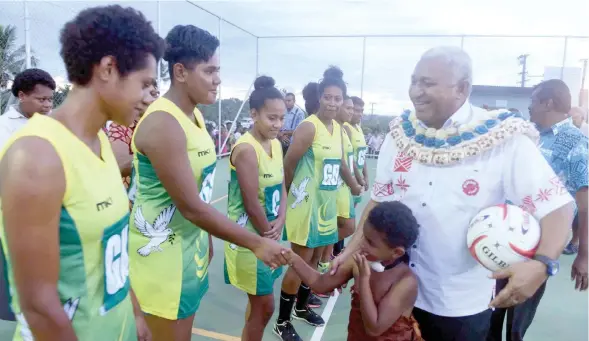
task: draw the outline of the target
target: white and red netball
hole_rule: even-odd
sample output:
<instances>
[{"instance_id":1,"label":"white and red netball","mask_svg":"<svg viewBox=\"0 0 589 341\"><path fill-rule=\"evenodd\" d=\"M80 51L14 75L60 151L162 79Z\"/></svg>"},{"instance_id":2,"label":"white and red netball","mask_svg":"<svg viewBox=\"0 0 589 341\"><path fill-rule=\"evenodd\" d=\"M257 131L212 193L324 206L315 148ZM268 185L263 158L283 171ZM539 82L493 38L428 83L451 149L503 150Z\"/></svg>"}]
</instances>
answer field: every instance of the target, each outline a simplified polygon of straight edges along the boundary
<instances>
[{"instance_id":1,"label":"white and red netball","mask_svg":"<svg viewBox=\"0 0 589 341\"><path fill-rule=\"evenodd\" d=\"M467 245L473 257L482 265L493 272L506 268L515 263L527 260L533 257L539 244L541 233L540 225L534 217L519 207L506 204L501 204L484 209L471 220L467 235Z\"/></svg>"}]
</instances>

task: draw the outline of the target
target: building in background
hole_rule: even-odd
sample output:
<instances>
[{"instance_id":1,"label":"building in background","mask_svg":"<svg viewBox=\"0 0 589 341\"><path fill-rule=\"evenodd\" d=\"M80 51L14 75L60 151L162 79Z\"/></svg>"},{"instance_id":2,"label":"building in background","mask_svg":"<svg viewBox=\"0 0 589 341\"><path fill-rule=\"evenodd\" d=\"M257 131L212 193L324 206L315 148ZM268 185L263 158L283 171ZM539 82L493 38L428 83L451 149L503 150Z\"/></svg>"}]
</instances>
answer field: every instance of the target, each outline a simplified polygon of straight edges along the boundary
<instances>
[{"instance_id":1,"label":"building in background","mask_svg":"<svg viewBox=\"0 0 589 341\"><path fill-rule=\"evenodd\" d=\"M473 105L480 107L492 109L517 109L529 120L529 115L528 108L533 88L529 87L492 86L484 85L473 85L470 101Z\"/></svg>"}]
</instances>

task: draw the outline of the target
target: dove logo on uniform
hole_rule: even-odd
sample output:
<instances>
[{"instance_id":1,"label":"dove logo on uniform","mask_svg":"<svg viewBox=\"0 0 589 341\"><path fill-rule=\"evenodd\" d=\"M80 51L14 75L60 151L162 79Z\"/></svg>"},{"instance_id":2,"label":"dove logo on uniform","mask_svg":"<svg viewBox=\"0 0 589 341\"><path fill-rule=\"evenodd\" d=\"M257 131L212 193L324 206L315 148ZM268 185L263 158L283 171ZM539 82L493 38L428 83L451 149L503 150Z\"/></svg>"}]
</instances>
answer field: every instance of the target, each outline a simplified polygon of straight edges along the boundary
<instances>
[{"instance_id":1,"label":"dove logo on uniform","mask_svg":"<svg viewBox=\"0 0 589 341\"><path fill-rule=\"evenodd\" d=\"M246 213L242 213L237 220L236 223L243 228L244 228L247 223L249 219L248 215ZM228 246L233 250L235 250L237 249L237 245L232 243Z\"/></svg>"},{"instance_id":2,"label":"dove logo on uniform","mask_svg":"<svg viewBox=\"0 0 589 341\"><path fill-rule=\"evenodd\" d=\"M176 210L175 204L174 206L173 204L161 211L154 221L153 225L146 221L145 217L143 216L142 209L140 206L136 210L134 218L137 229L146 237L150 239L148 244L138 249L137 252L142 256L146 257L155 251L161 252L164 250L159 246L168 240L173 231L168 227Z\"/></svg>"},{"instance_id":3,"label":"dove logo on uniform","mask_svg":"<svg viewBox=\"0 0 589 341\"><path fill-rule=\"evenodd\" d=\"M298 184L300 185L291 187L291 194L294 196L295 200L292 204L291 207L293 209L305 199L308 195L306 191L307 184L309 183L310 179L310 177L306 177Z\"/></svg>"}]
</instances>

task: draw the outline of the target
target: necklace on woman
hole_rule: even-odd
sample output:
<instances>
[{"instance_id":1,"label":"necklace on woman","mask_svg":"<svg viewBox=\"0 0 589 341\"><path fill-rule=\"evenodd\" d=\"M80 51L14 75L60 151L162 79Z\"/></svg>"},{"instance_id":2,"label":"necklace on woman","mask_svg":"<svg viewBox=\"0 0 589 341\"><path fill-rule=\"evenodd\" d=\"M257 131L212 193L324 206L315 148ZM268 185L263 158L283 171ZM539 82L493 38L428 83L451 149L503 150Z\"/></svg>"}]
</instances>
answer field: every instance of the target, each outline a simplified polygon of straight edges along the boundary
<instances>
[{"instance_id":1,"label":"necklace on woman","mask_svg":"<svg viewBox=\"0 0 589 341\"><path fill-rule=\"evenodd\" d=\"M516 135L523 134L537 142L539 134L534 125L524 120L521 114L508 111L500 110L486 112L486 116L482 119L458 126L439 129L425 128L420 125L414 112L406 110L401 116L394 119L390 124L391 134L400 152L423 164L439 166L444 166L459 163L467 158L479 155L507 141Z\"/></svg>"}]
</instances>

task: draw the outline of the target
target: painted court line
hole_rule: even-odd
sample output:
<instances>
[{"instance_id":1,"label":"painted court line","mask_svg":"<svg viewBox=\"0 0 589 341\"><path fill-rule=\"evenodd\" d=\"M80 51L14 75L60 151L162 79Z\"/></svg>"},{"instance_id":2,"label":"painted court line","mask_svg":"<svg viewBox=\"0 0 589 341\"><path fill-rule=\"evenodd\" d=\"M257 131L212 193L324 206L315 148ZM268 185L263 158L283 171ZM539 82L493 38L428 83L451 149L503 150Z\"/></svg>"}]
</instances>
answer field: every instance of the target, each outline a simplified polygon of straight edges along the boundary
<instances>
[{"instance_id":1,"label":"painted court line","mask_svg":"<svg viewBox=\"0 0 589 341\"><path fill-rule=\"evenodd\" d=\"M210 202L211 205L213 205L223 200L228 197L228 195L224 195L224 196L218 198Z\"/></svg>"},{"instance_id":2,"label":"painted court line","mask_svg":"<svg viewBox=\"0 0 589 341\"><path fill-rule=\"evenodd\" d=\"M334 290L334 295L329 298L324 310L323 311L321 316L326 324L321 327L317 327L312 335L310 341L320 341L322 338L325 329L328 323L330 317L332 313L337 300L339 296L338 290Z\"/></svg>"},{"instance_id":3,"label":"painted court line","mask_svg":"<svg viewBox=\"0 0 589 341\"><path fill-rule=\"evenodd\" d=\"M228 335L220 333L209 331L203 329L197 328L192 328L192 334L203 336L214 339L224 341L239 341L242 339L241 338Z\"/></svg>"}]
</instances>

